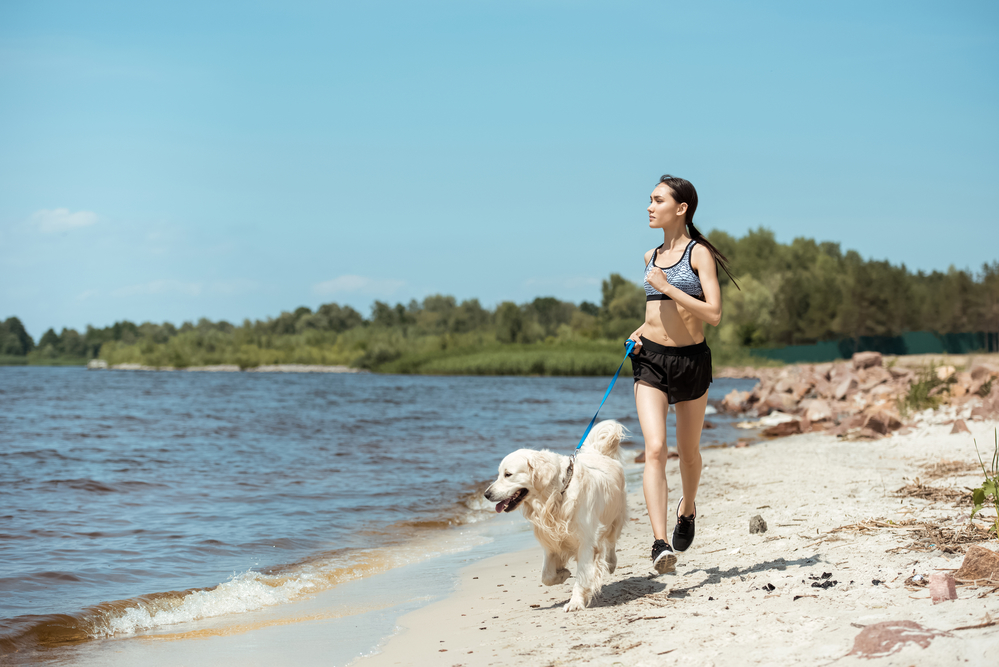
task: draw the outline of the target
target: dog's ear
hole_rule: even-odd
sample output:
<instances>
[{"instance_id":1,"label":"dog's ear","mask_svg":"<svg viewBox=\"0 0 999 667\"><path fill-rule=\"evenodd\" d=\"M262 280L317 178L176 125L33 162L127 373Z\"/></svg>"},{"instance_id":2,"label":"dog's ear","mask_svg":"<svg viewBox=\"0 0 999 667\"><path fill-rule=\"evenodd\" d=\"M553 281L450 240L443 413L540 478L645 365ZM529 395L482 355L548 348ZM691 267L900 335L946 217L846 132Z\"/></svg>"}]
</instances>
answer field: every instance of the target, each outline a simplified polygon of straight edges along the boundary
<instances>
[{"instance_id":1,"label":"dog's ear","mask_svg":"<svg viewBox=\"0 0 999 667\"><path fill-rule=\"evenodd\" d=\"M554 478L559 472L559 468L548 457L538 451L532 456L528 458L528 465L532 486L539 491L547 488L552 482Z\"/></svg>"}]
</instances>

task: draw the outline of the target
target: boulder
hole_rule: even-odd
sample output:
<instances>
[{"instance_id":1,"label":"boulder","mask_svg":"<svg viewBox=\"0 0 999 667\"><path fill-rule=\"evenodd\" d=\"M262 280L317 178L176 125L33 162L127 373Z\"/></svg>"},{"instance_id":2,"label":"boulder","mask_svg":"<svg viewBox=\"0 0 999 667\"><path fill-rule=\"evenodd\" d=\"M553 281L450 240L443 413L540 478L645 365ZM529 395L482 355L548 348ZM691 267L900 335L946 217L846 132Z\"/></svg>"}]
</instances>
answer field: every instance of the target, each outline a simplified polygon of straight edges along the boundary
<instances>
[{"instance_id":1,"label":"boulder","mask_svg":"<svg viewBox=\"0 0 999 667\"><path fill-rule=\"evenodd\" d=\"M721 405L724 411L737 413L745 410L746 404L749 400L751 392L735 390L731 390L722 400Z\"/></svg>"},{"instance_id":2,"label":"boulder","mask_svg":"<svg viewBox=\"0 0 999 667\"><path fill-rule=\"evenodd\" d=\"M973 379L978 380L980 379L984 381L991 377L999 376L999 371L989 366L979 364L975 364L970 370L969 374Z\"/></svg>"},{"instance_id":3,"label":"boulder","mask_svg":"<svg viewBox=\"0 0 999 667\"><path fill-rule=\"evenodd\" d=\"M861 391L867 391L874 387L893 379L892 375L888 370L881 366L877 366L867 369L861 369L858 373L859 382Z\"/></svg>"},{"instance_id":4,"label":"boulder","mask_svg":"<svg viewBox=\"0 0 999 667\"><path fill-rule=\"evenodd\" d=\"M852 365L854 369L860 369L869 368L875 366L881 366L883 361L882 353L870 351L868 352L859 352L854 354L852 358Z\"/></svg>"},{"instance_id":5,"label":"boulder","mask_svg":"<svg viewBox=\"0 0 999 667\"><path fill-rule=\"evenodd\" d=\"M995 584L999 584L999 554L987 548L977 545L973 545L968 548L962 565L953 575L955 580L964 583L978 582Z\"/></svg>"},{"instance_id":6,"label":"boulder","mask_svg":"<svg viewBox=\"0 0 999 667\"><path fill-rule=\"evenodd\" d=\"M754 534L765 533L767 530L767 524L761 515L756 515L750 519L749 530L750 534Z\"/></svg>"},{"instance_id":7,"label":"boulder","mask_svg":"<svg viewBox=\"0 0 999 667\"><path fill-rule=\"evenodd\" d=\"M887 368L888 372L896 379L911 379L915 374L911 369L895 366Z\"/></svg>"},{"instance_id":8,"label":"boulder","mask_svg":"<svg viewBox=\"0 0 999 667\"><path fill-rule=\"evenodd\" d=\"M886 411L878 411L866 415L863 420L862 427L871 430L880 435L885 435L890 432L901 428L902 424L900 420L894 415Z\"/></svg>"},{"instance_id":9,"label":"boulder","mask_svg":"<svg viewBox=\"0 0 999 667\"><path fill-rule=\"evenodd\" d=\"M984 405L975 407L971 410L970 417L973 420L987 420L996 418L998 415L994 412Z\"/></svg>"},{"instance_id":10,"label":"boulder","mask_svg":"<svg viewBox=\"0 0 999 667\"><path fill-rule=\"evenodd\" d=\"M826 400L818 399L807 399L799 405L804 412L805 418L810 422L820 422L826 420L832 420L834 416L833 408Z\"/></svg>"},{"instance_id":11,"label":"boulder","mask_svg":"<svg viewBox=\"0 0 999 667\"><path fill-rule=\"evenodd\" d=\"M771 392L763 404L770 409L788 413L795 412L798 408L797 402L791 394L785 394L777 392Z\"/></svg>"},{"instance_id":12,"label":"boulder","mask_svg":"<svg viewBox=\"0 0 999 667\"><path fill-rule=\"evenodd\" d=\"M852 374L850 374L840 380L836 385L833 396L837 400L844 400L853 389L856 389L859 383L856 377Z\"/></svg>"},{"instance_id":13,"label":"boulder","mask_svg":"<svg viewBox=\"0 0 999 667\"><path fill-rule=\"evenodd\" d=\"M783 437L801 433L801 423L797 420L784 422L770 427L762 431L762 435L768 437Z\"/></svg>"}]
</instances>

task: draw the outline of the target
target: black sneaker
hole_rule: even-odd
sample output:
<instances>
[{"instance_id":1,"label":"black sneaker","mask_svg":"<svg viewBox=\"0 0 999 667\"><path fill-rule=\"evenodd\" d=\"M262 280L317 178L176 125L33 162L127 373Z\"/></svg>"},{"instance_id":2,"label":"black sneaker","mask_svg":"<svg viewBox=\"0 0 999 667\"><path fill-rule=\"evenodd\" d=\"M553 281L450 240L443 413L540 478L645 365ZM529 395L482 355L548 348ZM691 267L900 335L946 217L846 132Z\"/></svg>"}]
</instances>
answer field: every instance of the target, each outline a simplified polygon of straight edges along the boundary
<instances>
[{"instance_id":1,"label":"black sneaker","mask_svg":"<svg viewBox=\"0 0 999 667\"><path fill-rule=\"evenodd\" d=\"M684 552L689 548L693 541L695 534L695 527L696 505L695 506L695 513L687 516L683 516L679 515L679 509L683 499L681 497L680 502L677 507L677 522L674 529L672 537L672 542L673 546L677 552Z\"/></svg>"},{"instance_id":2,"label":"black sneaker","mask_svg":"<svg viewBox=\"0 0 999 667\"><path fill-rule=\"evenodd\" d=\"M654 569L660 574L675 572L676 567L677 558L673 550L665 540L659 539L653 543L651 556Z\"/></svg>"}]
</instances>

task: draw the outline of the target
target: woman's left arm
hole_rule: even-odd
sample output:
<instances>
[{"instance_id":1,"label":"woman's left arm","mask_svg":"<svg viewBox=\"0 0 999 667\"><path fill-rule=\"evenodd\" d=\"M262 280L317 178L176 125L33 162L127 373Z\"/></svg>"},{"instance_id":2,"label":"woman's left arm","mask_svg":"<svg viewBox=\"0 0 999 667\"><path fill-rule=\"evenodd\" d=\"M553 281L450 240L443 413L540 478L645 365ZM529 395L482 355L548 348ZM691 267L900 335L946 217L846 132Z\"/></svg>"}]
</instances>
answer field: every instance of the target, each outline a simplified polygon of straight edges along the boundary
<instances>
[{"instance_id":1,"label":"woman's left arm","mask_svg":"<svg viewBox=\"0 0 999 667\"><path fill-rule=\"evenodd\" d=\"M660 272L655 281L649 280L650 284L662 293L668 296L685 309L712 326L718 326L721 320L722 311L720 286L718 281L716 263L714 257L706 247L697 243L691 251L691 265L697 272L704 295L703 301L687 294L676 287L668 283L664 272ZM665 289L657 285L659 276L661 276Z\"/></svg>"}]
</instances>

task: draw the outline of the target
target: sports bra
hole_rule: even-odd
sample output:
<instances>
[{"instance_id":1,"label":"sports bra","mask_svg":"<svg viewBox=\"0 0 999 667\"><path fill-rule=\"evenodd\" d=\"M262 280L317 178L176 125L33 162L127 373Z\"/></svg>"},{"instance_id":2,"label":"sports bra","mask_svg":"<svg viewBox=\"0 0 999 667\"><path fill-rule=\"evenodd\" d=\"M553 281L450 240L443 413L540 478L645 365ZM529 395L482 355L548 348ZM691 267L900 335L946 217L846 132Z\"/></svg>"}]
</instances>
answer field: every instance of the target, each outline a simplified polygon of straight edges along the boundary
<instances>
[{"instance_id":1,"label":"sports bra","mask_svg":"<svg viewBox=\"0 0 999 667\"><path fill-rule=\"evenodd\" d=\"M643 284L647 301L664 300L672 300L671 298L655 289L648 281L649 272L656 268L665 272L668 282L690 296L704 300L704 294L699 278L690 261L693 246L697 243L692 239L686 247L682 256L679 261L668 267L660 267L655 264L657 254L664 244L655 249L649 263L647 264L644 275L645 279Z\"/></svg>"}]
</instances>

